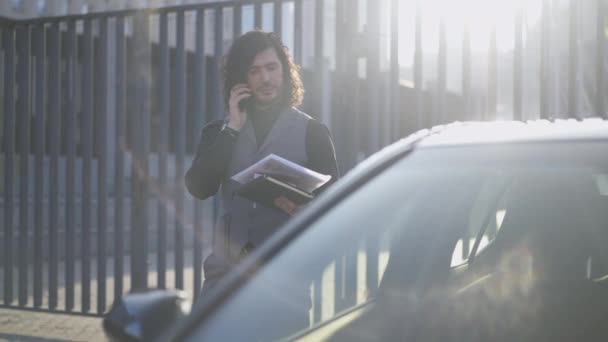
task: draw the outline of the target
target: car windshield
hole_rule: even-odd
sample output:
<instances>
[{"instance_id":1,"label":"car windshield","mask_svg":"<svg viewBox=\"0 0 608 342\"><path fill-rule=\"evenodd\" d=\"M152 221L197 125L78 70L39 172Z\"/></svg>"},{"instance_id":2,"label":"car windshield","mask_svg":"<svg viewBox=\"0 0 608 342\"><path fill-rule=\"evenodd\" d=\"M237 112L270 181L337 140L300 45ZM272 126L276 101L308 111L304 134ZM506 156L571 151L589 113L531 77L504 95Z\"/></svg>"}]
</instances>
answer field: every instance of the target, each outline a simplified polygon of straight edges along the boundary
<instances>
[{"instance_id":1,"label":"car windshield","mask_svg":"<svg viewBox=\"0 0 608 342\"><path fill-rule=\"evenodd\" d=\"M418 149L389 167L357 189L319 218L269 262L244 285L229 297L194 333L192 340L278 340L293 337L324 339L337 336L359 316L370 310L380 296L387 293L414 294L461 291L505 265L505 257L525 241L528 246L541 246L549 241L563 261L560 270L567 267L569 257L579 252L577 236L587 235L587 230L606 223L605 213L608 208L608 144L599 142L580 143L506 144ZM562 225L566 223L577 232L574 237L565 233L535 245L531 245L532 238L545 224ZM588 252L583 266L577 265L587 278L601 279L605 274L604 259ZM345 340L378 336L370 327ZM527 277L516 281L518 288L525 287ZM529 274L531 268L524 262L517 264ZM596 231L595 240L599 242L606 237ZM384 326L383 333L396 328ZM399 326L400 322L392 320L390 324Z\"/></svg>"}]
</instances>

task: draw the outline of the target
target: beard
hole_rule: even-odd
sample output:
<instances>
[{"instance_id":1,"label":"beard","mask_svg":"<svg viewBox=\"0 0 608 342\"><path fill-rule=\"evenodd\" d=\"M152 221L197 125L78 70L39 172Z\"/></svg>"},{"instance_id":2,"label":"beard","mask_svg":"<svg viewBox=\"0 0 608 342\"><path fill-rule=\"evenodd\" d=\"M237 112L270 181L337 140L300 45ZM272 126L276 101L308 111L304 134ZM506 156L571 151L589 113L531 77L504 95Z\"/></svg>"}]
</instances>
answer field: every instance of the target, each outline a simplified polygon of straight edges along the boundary
<instances>
[{"instance_id":1,"label":"beard","mask_svg":"<svg viewBox=\"0 0 608 342\"><path fill-rule=\"evenodd\" d=\"M276 90L276 95L271 98L261 98L257 96L257 94L253 96L253 103L257 108L262 109L281 108L285 106L289 103L289 99L290 99L287 87L283 86L279 89L273 86Z\"/></svg>"}]
</instances>

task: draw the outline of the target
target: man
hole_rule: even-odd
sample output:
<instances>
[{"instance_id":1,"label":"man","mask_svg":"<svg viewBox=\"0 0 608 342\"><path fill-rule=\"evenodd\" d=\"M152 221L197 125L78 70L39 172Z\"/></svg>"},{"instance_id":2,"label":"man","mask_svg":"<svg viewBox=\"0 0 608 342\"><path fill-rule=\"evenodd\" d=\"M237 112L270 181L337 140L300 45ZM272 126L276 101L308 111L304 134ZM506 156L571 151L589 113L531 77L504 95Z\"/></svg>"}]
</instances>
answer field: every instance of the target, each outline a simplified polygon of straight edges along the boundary
<instances>
[{"instance_id":1,"label":"man","mask_svg":"<svg viewBox=\"0 0 608 342\"><path fill-rule=\"evenodd\" d=\"M284 197L276 198L274 208L262 206L237 195L240 184L231 180L232 176L270 154L275 154L323 174L331 174L333 182L339 176L333 144L327 127L295 108L302 102L303 90L297 68L279 38L272 33L252 31L238 38L225 57L223 68L224 84L224 99L228 114L226 119L209 122L203 129L196 156L185 177L186 185L192 195L203 200L219 192L222 202L221 216L215 231L211 254L204 262L205 282L203 288L203 294L239 260L266 239L298 209L296 205ZM318 191L325 189L330 182Z\"/></svg>"}]
</instances>

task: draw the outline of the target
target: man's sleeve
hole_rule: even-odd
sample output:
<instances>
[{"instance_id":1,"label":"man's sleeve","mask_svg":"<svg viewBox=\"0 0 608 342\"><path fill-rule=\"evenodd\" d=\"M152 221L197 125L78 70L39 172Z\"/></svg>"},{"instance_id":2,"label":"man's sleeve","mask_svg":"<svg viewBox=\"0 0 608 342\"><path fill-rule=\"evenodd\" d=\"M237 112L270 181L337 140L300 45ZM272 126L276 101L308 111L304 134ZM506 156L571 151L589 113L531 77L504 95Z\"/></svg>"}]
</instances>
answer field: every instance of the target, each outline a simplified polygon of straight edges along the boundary
<instances>
[{"instance_id":1,"label":"man's sleeve","mask_svg":"<svg viewBox=\"0 0 608 342\"><path fill-rule=\"evenodd\" d=\"M308 167L317 172L324 174L328 174L332 176L330 181L315 191L317 194L323 191L339 178L339 173L334 146L329 129L325 125L318 121L313 119L308 122L306 138L306 146L309 163Z\"/></svg>"},{"instance_id":2,"label":"man's sleeve","mask_svg":"<svg viewBox=\"0 0 608 342\"><path fill-rule=\"evenodd\" d=\"M200 140L195 157L185 176L185 183L188 190L193 196L203 200L217 193L221 181L232 155L232 150L238 134L221 129L224 121L218 120L210 123L203 128Z\"/></svg>"}]
</instances>

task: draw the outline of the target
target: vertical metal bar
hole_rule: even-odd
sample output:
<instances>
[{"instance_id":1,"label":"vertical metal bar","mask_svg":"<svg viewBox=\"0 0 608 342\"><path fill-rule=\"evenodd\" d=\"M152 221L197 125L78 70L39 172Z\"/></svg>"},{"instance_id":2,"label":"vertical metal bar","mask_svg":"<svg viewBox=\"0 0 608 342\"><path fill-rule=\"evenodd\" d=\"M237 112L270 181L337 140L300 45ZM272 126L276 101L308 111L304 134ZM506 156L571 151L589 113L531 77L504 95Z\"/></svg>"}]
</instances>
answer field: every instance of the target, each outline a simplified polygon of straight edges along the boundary
<instances>
[{"instance_id":1,"label":"vertical metal bar","mask_svg":"<svg viewBox=\"0 0 608 342\"><path fill-rule=\"evenodd\" d=\"M549 85L548 65L549 39L550 29L549 22L549 4L550 0L542 0L541 27L540 59L540 95L540 118L545 119L549 117L548 98L547 94Z\"/></svg>"},{"instance_id":2,"label":"vertical metal bar","mask_svg":"<svg viewBox=\"0 0 608 342\"><path fill-rule=\"evenodd\" d=\"M224 115L222 96L222 92L220 76L220 72L218 67L214 67L212 76L211 85L213 88L213 94L210 99L211 103L211 108L213 117L218 119L223 117ZM218 65L223 55L223 15L222 6L215 9L214 18L214 47L215 65Z\"/></svg>"},{"instance_id":3,"label":"vertical metal bar","mask_svg":"<svg viewBox=\"0 0 608 342\"><path fill-rule=\"evenodd\" d=\"M389 114L390 122L392 122L391 136L390 141L399 137L404 133L400 108L400 98L399 94L400 88L399 50L399 0L392 0L390 10L390 62L389 83L391 100L390 101Z\"/></svg>"},{"instance_id":4,"label":"vertical metal bar","mask_svg":"<svg viewBox=\"0 0 608 342\"><path fill-rule=\"evenodd\" d=\"M204 16L204 10L200 9L197 12L196 30L195 73L195 88L196 98L194 111L195 123L193 128L196 136L202 131L203 121L206 105L206 92L205 88L206 72L205 41L204 29L205 25ZM195 200L194 221L195 227L194 250L194 295L196 299L202 286L203 242L204 237L203 233L202 218L200 214L200 203ZM237 35L235 30L235 37Z\"/></svg>"},{"instance_id":5,"label":"vertical metal bar","mask_svg":"<svg viewBox=\"0 0 608 342\"><path fill-rule=\"evenodd\" d=\"M150 84L149 77L151 65L148 15L142 11L134 13L133 55L131 56L133 64L139 65L135 73L135 109L133 123L130 127L131 131L129 135L132 139L132 143L134 151L131 166L132 197L131 234L131 266L132 290L138 290L147 288L148 224L148 168L147 139L149 135L149 92Z\"/></svg>"},{"instance_id":6,"label":"vertical metal bar","mask_svg":"<svg viewBox=\"0 0 608 342\"><path fill-rule=\"evenodd\" d=\"M185 150L186 122L186 108L185 69L185 28L184 11L178 11L176 20L177 30L176 67L175 77L176 129L175 135L176 161L176 175L175 184L183 184ZM175 286L180 289L184 289L184 194L182 186L176 186L175 200L176 204L175 231L175 245L174 249L175 259ZM216 13L217 16L222 16L221 7Z\"/></svg>"},{"instance_id":7,"label":"vertical metal bar","mask_svg":"<svg viewBox=\"0 0 608 342\"><path fill-rule=\"evenodd\" d=\"M344 293L343 289L344 281L344 276L343 272L344 268L344 256L339 256L335 259L334 278L334 297L335 295L334 302L335 312L339 312L345 309L346 307L343 302Z\"/></svg>"},{"instance_id":8,"label":"vertical metal bar","mask_svg":"<svg viewBox=\"0 0 608 342\"><path fill-rule=\"evenodd\" d=\"M164 195L167 190L167 164L169 118L170 73L169 64L168 25L168 15L166 12L161 14L160 19L160 57L159 102L160 106L159 145L159 181L161 189L161 195L159 200L158 217L158 257L157 262L158 276L157 280L159 288L166 288L166 273L167 233L166 229L167 225L167 213L165 205ZM200 33L197 26L196 35Z\"/></svg>"},{"instance_id":9,"label":"vertical metal bar","mask_svg":"<svg viewBox=\"0 0 608 342\"><path fill-rule=\"evenodd\" d=\"M19 219L19 305L24 306L27 304L29 284L28 279L29 252L28 245L29 223L29 165L30 143L30 71L30 27L26 25L17 28L17 42L18 58L19 62L17 68L18 96L17 111L19 114L19 125L18 129L19 143L20 175Z\"/></svg>"},{"instance_id":10,"label":"vertical metal bar","mask_svg":"<svg viewBox=\"0 0 608 342\"><path fill-rule=\"evenodd\" d=\"M142 171L140 175L142 199L141 203L141 242L142 252L140 256L140 262L143 267L142 276L147 288L148 276L148 271L147 267L148 263L149 240L150 238L148 230L149 224L149 207L150 181L149 164L151 133L151 87L150 76L152 72L151 46L149 29L150 25L150 14L142 13L140 27L142 31L140 43L143 44L137 48L142 50L141 60L144 67L139 76L142 80L142 86L138 95L141 111L140 125L137 129L141 130L141 141L138 158Z\"/></svg>"},{"instance_id":11,"label":"vertical metal bar","mask_svg":"<svg viewBox=\"0 0 608 342\"><path fill-rule=\"evenodd\" d=\"M446 94L447 72L447 35L446 31L445 18L442 16L439 23L439 42L438 61L437 59L438 67L437 92L437 99L434 120L433 124L446 123L447 119L446 114Z\"/></svg>"},{"instance_id":12,"label":"vertical metal bar","mask_svg":"<svg viewBox=\"0 0 608 342\"><path fill-rule=\"evenodd\" d=\"M424 107L423 78L423 62L422 55L423 57L422 38L422 11L421 4L417 2L416 8L415 31L415 41L414 64L414 76L415 98L415 106L417 127L419 129L427 125L424 114Z\"/></svg>"},{"instance_id":13,"label":"vertical metal bar","mask_svg":"<svg viewBox=\"0 0 608 342\"><path fill-rule=\"evenodd\" d=\"M365 240L366 258L366 287L368 291L373 291L377 289L379 281L378 277L379 269L379 260L380 240L377 235L371 236L371 235Z\"/></svg>"},{"instance_id":14,"label":"vertical metal bar","mask_svg":"<svg viewBox=\"0 0 608 342\"><path fill-rule=\"evenodd\" d=\"M578 19L577 21L578 13L578 0L570 0L570 10L569 12L570 16L569 39L569 75L568 88L569 92L568 99L568 116L574 118L579 117L578 108L577 88L578 86L577 78L578 68L578 38L577 40L578 32Z\"/></svg>"},{"instance_id":15,"label":"vertical metal bar","mask_svg":"<svg viewBox=\"0 0 608 342\"><path fill-rule=\"evenodd\" d=\"M302 0L294 0L294 59L297 65L301 65L303 61L303 30L302 32L303 24L303 19Z\"/></svg>"},{"instance_id":16,"label":"vertical metal bar","mask_svg":"<svg viewBox=\"0 0 608 342\"><path fill-rule=\"evenodd\" d=\"M14 176L15 128L15 107L14 98L15 70L14 66L15 62L15 33L13 28L9 28L4 31L2 35L4 46L4 116L3 128L5 165L4 170L4 221L3 219L5 237L3 246L4 254L4 304L7 305L11 304L13 300L13 243L14 239L13 235L14 219L13 221L14 203L14 190L13 185L15 181Z\"/></svg>"},{"instance_id":17,"label":"vertical metal bar","mask_svg":"<svg viewBox=\"0 0 608 342\"><path fill-rule=\"evenodd\" d=\"M75 98L76 78L77 53L76 49L77 45L76 25L76 21L69 21L68 26L66 46L67 66L67 90L65 100L67 105L66 126L67 131L66 144L67 160L66 171L66 233L65 272L66 294L65 303L66 311L70 311L74 309L75 257L75 253L74 249L75 241L75 215L76 211L75 192L75 164L76 144L75 137L77 133L76 120L76 103Z\"/></svg>"},{"instance_id":18,"label":"vertical metal bar","mask_svg":"<svg viewBox=\"0 0 608 342\"><path fill-rule=\"evenodd\" d=\"M352 101L359 98L361 83L358 73L352 71L357 69L359 59L362 55L364 39L360 39L360 34L358 28L358 8L350 5L349 0L337 0L336 5L336 24L335 29L336 37L344 37L335 40L337 86L334 91L335 107L333 114L334 121L333 130L336 135L336 148L342 151L342 157L338 159L340 169L348 170L355 165L362 148L362 137L361 127L368 127L361 122L364 117L361 113L367 113L367 108L361 109L363 102ZM357 45L352 43L353 40L358 41Z\"/></svg>"},{"instance_id":19,"label":"vertical metal bar","mask_svg":"<svg viewBox=\"0 0 608 342\"><path fill-rule=\"evenodd\" d=\"M46 57L45 48L45 29L44 24L38 24L34 29L35 78L35 86L34 130L33 140L35 157L34 180L34 236L34 247L33 245L34 261L33 279L34 285L34 307L39 308L42 304L43 272L43 204L42 202L44 195L43 181L44 177L44 116L45 107L44 103L45 77L45 61Z\"/></svg>"},{"instance_id":20,"label":"vertical metal bar","mask_svg":"<svg viewBox=\"0 0 608 342\"><path fill-rule=\"evenodd\" d=\"M606 9L605 0L597 0L597 7L596 42L597 49L596 56L596 73L597 77L596 82L596 97L595 95L596 103L596 115L599 117L608 118L608 114L606 111L604 97L606 93L605 86L605 68L604 64L605 60L605 49L606 41L605 36L606 26Z\"/></svg>"},{"instance_id":21,"label":"vertical metal bar","mask_svg":"<svg viewBox=\"0 0 608 342\"><path fill-rule=\"evenodd\" d=\"M312 319L310 323L313 325L321 321L321 311L323 296L323 291L322 287L323 281L323 272L319 271L315 276L313 283L313 290L311 296L312 307L311 310L312 315Z\"/></svg>"},{"instance_id":22,"label":"vertical metal bar","mask_svg":"<svg viewBox=\"0 0 608 342\"><path fill-rule=\"evenodd\" d=\"M523 63L523 9L518 8L516 13L514 33L515 35L514 59L513 80L513 120L523 120L523 102L522 98L523 94L523 81L522 77Z\"/></svg>"},{"instance_id":23,"label":"vertical metal bar","mask_svg":"<svg viewBox=\"0 0 608 342\"><path fill-rule=\"evenodd\" d=\"M357 266L358 256L358 249L356 244L347 251L345 256L344 285L344 289L345 291L344 296L346 307L353 307L357 302L357 278L359 270Z\"/></svg>"},{"instance_id":24,"label":"vertical metal bar","mask_svg":"<svg viewBox=\"0 0 608 342\"><path fill-rule=\"evenodd\" d=\"M61 80L60 76L61 68L61 38L60 23L54 23L50 29L49 51L50 65L52 66L49 71L50 86L49 91L49 110L48 114L50 163L49 178L49 264L48 272L49 276L49 308L52 310L56 309L58 302L58 240L59 194L59 149L61 97Z\"/></svg>"},{"instance_id":25,"label":"vertical metal bar","mask_svg":"<svg viewBox=\"0 0 608 342\"><path fill-rule=\"evenodd\" d=\"M338 158L338 162L344 162L351 159L352 152L358 148L356 137L359 134L353 134L356 123L358 119L355 112L351 112L348 107L349 101L345 98L348 91L347 86L347 74L350 51L346 49L344 42L346 40L348 29L347 25L346 8L344 5L344 0L336 0L336 7L335 24L334 28L336 37L343 37L344 39L335 39L336 63L334 77L335 82L333 92L333 103L331 121L331 126L334 127L333 132L337 149L342 151L342 158ZM321 283L314 283L315 292L313 295L315 300L313 317L316 321L320 313L319 308L316 307L320 294L319 287ZM351 120L344 120L342 113L347 111L351 116ZM343 135L343 129L351 132L350 135ZM343 111L336 110L336 108L343 108ZM343 150L342 143L346 147Z\"/></svg>"},{"instance_id":26,"label":"vertical metal bar","mask_svg":"<svg viewBox=\"0 0 608 342\"><path fill-rule=\"evenodd\" d=\"M367 39L368 43L367 62L367 68L366 73L367 77L368 101L368 113L378 112L379 104L379 39L380 14L378 4L373 1L367 1L367 8L368 17L367 24ZM378 279L378 261L377 256L378 240L375 238L371 238L366 241L365 251L367 256L366 261L366 279L367 289L372 291L377 287ZM371 129L371 146L368 146L367 151L370 152L376 151L379 147L378 128L378 120L373 118L366 118L367 122L370 123Z\"/></svg>"},{"instance_id":27,"label":"vertical metal bar","mask_svg":"<svg viewBox=\"0 0 608 342\"><path fill-rule=\"evenodd\" d=\"M315 49L315 60L318 68L320 69L323 58L323 35L324 31L323 14L324 14L323 9L323 0L315 0L315 23L314 21L315 35L314 43Z\"/></svg>"},{"instance_id":28,"label":"vertical metal bar","mask_svg":"<svg viewBox=\"0 0 608 342\"><path fill-rule=\"evenodd\" d=\"M315 0L314 27L314 47L315 69L316 70L313 83L315 84L314 89L314 115L321 115L323 98L327 91L324 87L323 82L324 62L323 41L324 33L323 6L323 0Z\"/></svg>"},{"instance_id":29,"label":"vertical metal bar","mask_svg":"<svg viewBox=\"0 0 608 342\"><path fill-rule=\"evenodd\" d=\"M487 103L487 113L486 119L491 120L496 120L497 90L497 44L496 46L497 36L496 27L493 27L490 33L490 38L488 58L488 70Z\"/></svg>"},{"instance_id":30,"label":"vertical metal bar","mask_svg":"<svg viewBox=\"0 0 608 342\"><path fill-rule=\"evenodd\" d=\"M115 146L115 178L114 219L114 238L115 242L114 249L114 290L115 300L122 296L124 286L123 282L124 266L124 192L124 173L126 142L126 129L125 125L126 105L126 49L125 26L125 17L119 16L116 20L116 101L116 131L117 143Z\"/></svg>"},{"instance_id":31,"label":"vertical metal bar","mask_svg":"<svg viewBox=\"0 0 608 342\"><path fill-rule=\"evenodd\" d=\"M380 24L380 10L378 4L372 1L367 1L367 8L368 17L367 28L367 39L368 43L367 56L367 81L369 98L368 105L368 113L376 113L380 107L380 61L379 50L380 34L379 30ZM380 147L380 120L376 118L368 118L368 122L371 132L369 151L377 151Z\"/></svg>"},{"instance_id":32,"label":"vertical metal bar","mask_svg":"<svg viewBox=\"0 0 608 342\"><path fill-rule=\"evenodd\" d=\"M463 114L462 119L466 120L469 119L477 119L477 117L473 115L471 105L471 53L470 32L470 28L468 24L465 24L464 30L463 41L462 80L463 108Z\"/></svg>"},{"instance_id":33,"label":"vertical metal bar","mask_svg":"<svg viewBox=\"0 0 608 342\"><path fill-rule=\"evenodd\" d=\"M273 28L274 32L278 34L281 38L282 36L282 3L280 0L276 0L274 1L273 14L274 15L273 22Z\"/></svg>"},{"instance_id":34,"label":"vertical metal bar","mask_svg":"<svg viewBox=\"0 0 608 342\"><path fill-rule=\"evenodd\" d=\"M348 308L354 306L357 302L357 247L347 250L344 256L343 281L343 285L344 295L341 303L343 308ZM354 36L357 31L356 6L349 6L346 1L337 0L335 10L336 25L332 27L328 25L328 28L335 30L336 42L337 46L339 40ZM334 83L339 85L340 79L335 78L336 73L341 69L342 73L340 76L345 77L352 70L356 70L356 60L353 60L351 56L344 56L349 59L347 63L350 69L342 69L338 67L338 63L344 63L345 60L340 61L336 55L336 70L334 73ZM331 87L324 83L323 86L323 96L333 98L340 97L345 98L346 94L343 92L352 90L352 85L346 85L340 89L336 89L336 95L331 93ZM324 69L322 69L328 79L329 77L329 64L324 57L323 62ZM352 119L344 117L344 119L339 120L337 126L343 127L347 125L346 121L352 121ZM316 12L323 14L323 12L330 9L326 7L320 12ZM348 109L348 114L350 115L354 112ZM343 23L339 28L337 24L339 22ZM344 133L351 135L353 131ZM342 308L336 307L336 312ZM340 135L341 140L346 137ZM349 78L341 80L344 82ZM355 106L350 104L351 108ZM336 117L335 111L333 116ZM339 131L344 132L344 130ZM348 147L353 148L353 146Z\"/></svg>"},{"instance_id":35,"label":"vertical metal bar","mask_svg":"<svg viewBox=\"0 0 608 342\"><path fill-rule=\"evenodd\" d=\"M254 5L254 28L257 29L261 29L262 27L262 6L261 2L256 2Z\"/></svg>"},{"instance_id":36,"label":"vertical metal bar","mask_svg":"<svg viewBox=\"0 0 608 342\"><path fill-rule=\"evenodd\" d=\"M91 288L91 232L92 228L91 209L92 203L91 199L92 191L92 141L93 129L92 125L93 107L93 48L92 19L85 19L84 24L83 42L84 48L82 66L82 106L80 135L81 155L83 161L82 194L81 202L82 204L82 213L81 258L82 290L81 294L82 312L87 312L90 310Z\"/></svg>"},{"instance_id":37,"label":"vertical metal bar","mask_svg":"<svg viewBox=\"0 0 608 342\"><path fill-rule=\"evenodd\" d=\"M462 244L462 251L461 256L462 260L466 260L469 258L470 248L471 248L470 243L470 238L466 232L463 236L462 240L461 238Z\"/></svg>"},{"instance_id":38,"label":"vertical metal bar","mask_svg":"<svg viewBox=\"0 0 608 342\"><path fill-rule=\"evenodd\" d=\"M235 4L233 10L234 15L233 18L233 29L234 39L235 39L242 35L242 5L238 4ZM200 10L196 13L201 13L202 16L204 16L204 10ZM198 33L200 31L197 31L197 35Z\"/></svg>"},{"instance_id":39,"label":"vertical metal bar","mask_svg":"<svg viewBox=\"0 0 608 342\"><path fill-rule=\"evenodd\" d=\"M106 242L108 229L107 228L107 131L108 106L107 85L108 77L108 17L103 17L99 19L99 60L97 64L98 77L96 86L97 120L96 126L98 170L97 175L97 190L98 194L97 207L97 303L97 313L101 314L105 312L106 302L106 265L107 251Z\"/></svg>"}]
</instances>

